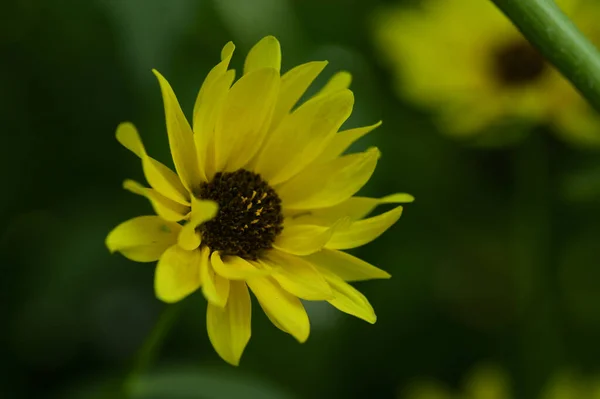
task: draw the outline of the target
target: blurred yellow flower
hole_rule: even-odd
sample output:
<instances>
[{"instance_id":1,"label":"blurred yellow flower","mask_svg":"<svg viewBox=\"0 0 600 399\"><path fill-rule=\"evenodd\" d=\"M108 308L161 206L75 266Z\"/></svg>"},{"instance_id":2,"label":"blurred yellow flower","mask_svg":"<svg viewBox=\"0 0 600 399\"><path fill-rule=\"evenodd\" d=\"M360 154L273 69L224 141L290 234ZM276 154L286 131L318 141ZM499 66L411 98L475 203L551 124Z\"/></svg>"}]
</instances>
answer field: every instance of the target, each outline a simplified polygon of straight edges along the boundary
<instances>
[{"instance_id":1,"label":"blurred yellow flower","mask_svg":"<svg viewBox=\"0 0 600 399\"><path fill-rule=\"evenodd\" d=\"M383 58L395 75L395 88L402 96L423 106L431 108L438 114L441 129L451 134L464 137L479 133L487 128L510 121L551 125L558 134L580 144L600 144L600 117L555 69L531 46L511 23L490 1L472 0L422 0L416 7L394 6L379 10L375 15L374 22L376 43ZM584 33L600 44L600 2L581 0L558 0L560 4Z\"/></svg>"},{"instance_id":2,"label":"blurred yellow flower","mask_svg":"<svg viewBox=\"0 0 600 399\"><path fill-rule=\"evenodd\" d=\"M459 393L454 393L450 390L433 381L424 381L414 384L401 394L400 399L512 399L516 398L512 391L506 374L499 368L489 365L480 365L466 378L463 391ZM536 396L540 399L600 399L600 378L585 378L570 372L562 372L550 379L540 394Z\"/></svg>"},{"instance_id":3,"label":"blurred yellow flower","mask_svg":"<svg viewBox=\"0 0 600 399\"><path fill-rule=\"evenodd\" d=\"M127 179L124 188L148 198L158 216L142 216L122 223L107 236L106 243L111 252L119 251L129 259L140 262L158 261L155 274L155 290L158 298L169 303L178 301L200 288L207 300L207 326L209 338L218 354L229 363L237 365L251 334L251 303L248 287L273 324L302 343L308 338L310 325L301 299L328 302L340 310L373 324L377 319L368 299L346 282L391 277L388 273L342 251L363 245L373 240L394 224L403 212L401 206L373 217L367 217L378 205L412 202L409 194L394 194L380 199L353 196L371 177L380 154L376 147L360 153L343 155L350 145L380 124L337 132L352 112L354 100L348 72L339 72L314 96L295 108L299 100L327 62L310 62L296 67L280 76L281 52L277 38L267 36L254 46L246 58L242 77L234 83L234 70L228 69L235 46L230 42L223 47L220 62L208 74L199 92L193 112L193 125L189 125L168 82L155 70L164 100L167 131L176 173L147 155L137 132L131 123L122 123L115 133L119 142L141 158L144 173L151 189Z\"/></svg>"}]
</instances>

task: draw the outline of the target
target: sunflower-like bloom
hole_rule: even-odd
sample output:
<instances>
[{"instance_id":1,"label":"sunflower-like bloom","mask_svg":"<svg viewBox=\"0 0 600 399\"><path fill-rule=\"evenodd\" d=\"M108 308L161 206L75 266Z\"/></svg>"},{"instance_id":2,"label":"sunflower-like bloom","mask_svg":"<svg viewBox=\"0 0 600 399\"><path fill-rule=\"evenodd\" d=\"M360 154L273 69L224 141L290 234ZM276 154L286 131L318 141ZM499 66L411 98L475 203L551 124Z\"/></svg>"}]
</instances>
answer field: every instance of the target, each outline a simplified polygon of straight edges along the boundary
<instances>
[{"instance_id":1,"label":"sunflower-like bloom","mask_svg":"<svg viewBox=\"0 0 600 399\"><path fill-rule=\"evenodd\" d=\"M469 136L509 120L538 124L552 125L557 133L577 143L600 145L600 117L556 70L534 49L511 23L490 1L472 0L423 0L417 8L397 6L380 10L374 16L374 30L376 43L383 58L394 71L396 92L422 106L433 109L439 116L441 128L448 133L460 136ZM586 0L559 0L558 2L585 34L600 44L600 3Z\"/></svg>"},{"instance_id":2,"label":"sunflower-like bloom","mask_svg":"<svg viewBox=\"0 0 600 399\"><path fill-rule=\"evenodd\" d=\"M251 334L251 302L248 287L273 324L302 343L309 337L309 321L301 300L326 301L338 309L373 324L377 319L368 299L346 282L391 277L388 273L342 251L360 246L373 240L395 223L402 213L401 205L373 217L366 217L378 205L410 202L414 199L408 194L397 193L380 199L354 196L373 174L380 153L377 148L344 156L350 145L380 124L337 132L353 109L353 93L349 90L350 76L345 72L338 73L314 96L298 106L299 100L327 63L311 62L300 65L280 76L281 52L279 42L269 35L254 46L246 58L242 77L234 83L235 71L228 68L234 49L233 42L224 45L220 62L209 72L199 92L193 111L193 125L189 125L167 80L155 70L164 101L168 139L177 174L148 155L133 124L123 123L117 129L117 140L140 158L150 189L127 179L124 188L148 198L158 216L141 216L122 223L108 235L106 243L111 252L118 251L131 260L142 262L158 261L155 273L155 291L158 298L168 303L177 302L200 288L208 303L207 314L208 335L217 353L227 362L237 365Z\"/></svg>"}]
</instances>

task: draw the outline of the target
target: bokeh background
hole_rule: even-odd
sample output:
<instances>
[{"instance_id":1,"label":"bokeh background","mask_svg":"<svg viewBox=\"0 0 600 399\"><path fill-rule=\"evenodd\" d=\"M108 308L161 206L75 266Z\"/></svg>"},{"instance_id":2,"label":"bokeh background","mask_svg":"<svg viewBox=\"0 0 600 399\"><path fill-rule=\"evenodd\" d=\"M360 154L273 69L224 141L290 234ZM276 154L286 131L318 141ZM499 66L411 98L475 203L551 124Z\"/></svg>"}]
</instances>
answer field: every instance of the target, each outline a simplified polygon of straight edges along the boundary
<instances>
[{"instance_id":1,"label":"bokeh background","mask_svg":"<svg viewBox=\"0 0 600 399\"><path fill-rule=\"evenodd\" d=\"M152 212L148 202L121 189L124 178L143 180L139 160L118 144L113 133L118 123L128 119L136 124L151 155L170 165L160 92L150 68L158 68L170 81L188 114L204 76L217 61L221 47L231 39L238 45L233 64L240 70L244 54L262 35L275 34L282 42L284 71L305 61L326 59L331 62L315 87L340 68L352 72L356 104L347 128L384 120L384 125L358 143L357 149L377 145L383 152L376 174L362 194L377 196L399 191L412 193L417 200L406 207L402 219L378 240L354 252L393 274L392 280L357 283L376 309L379 321L373 326L338 312L326 304L307 303L312 329L310 339L303 345L277 330L255 306L252 338L239 368L230 367L215 354L205 332L205 301L199 293L187 298L149 369L128 382L135 398L403 398L415 381L429 381L459 395L473 371L487 364L503 371L514 398L534 398L565 371L593 381L600 370L600 151L568 145L540 126L520 133L518 142L466 143L442 135L429 112L397 97L391 87L392 76L375 49L371 32L371 13L388 0L114 0L64 1L17 0L0 5L0 110L3 130L0 155L3 189L0 198L0 296L2 300L0 398L112 398L133 365L135 357L165 306L153 296L153 265L134 263L108 252L103 243L108 231L123 220ZM441 398L432 390L422 398ZM581 393L572 398L586 399L593 394ZM464 396L473 399L497 398L490 396Z\"/></svg>"}]
</instances>

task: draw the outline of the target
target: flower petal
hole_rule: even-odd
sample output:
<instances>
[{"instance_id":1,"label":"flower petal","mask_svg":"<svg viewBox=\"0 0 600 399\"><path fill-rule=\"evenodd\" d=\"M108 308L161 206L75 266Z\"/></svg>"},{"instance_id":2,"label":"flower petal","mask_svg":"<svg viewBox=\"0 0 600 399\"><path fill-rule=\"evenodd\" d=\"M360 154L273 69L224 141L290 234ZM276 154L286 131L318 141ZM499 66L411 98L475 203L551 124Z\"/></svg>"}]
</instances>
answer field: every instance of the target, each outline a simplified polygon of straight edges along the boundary
<instances>
[{"instance_id":1,"label":"flower petal","mask_svg":"<svg viewBox=\"0 0 600 399\"><path fill-rule=\"evenodd\" d=\"M333 294L328 284L320 273L311 263L300 257L273 250L269 252L264 261L278 268L272 275L282 288L294 295L305 300L324 300L333 298Z\"/></svg>"},{"instance_id":2,"label":"flower petal","mask_svg":"<svg viewBox=\"0 0 600 399\"><path fill-rule=\"evenodd\" d=\"M333 75L322 89L318 92L316 96L328 95L339 91L344 90L349 88L352 81L352 77L350 73L346 71L339 71Z\"/></svg>"},{"instance_id":3,"label":"flower petal","mask_svg":"<svg viewBox=\"0 0 600 399\"><path fill-rule=\"evenodd\" d=\"M253 46L246 57L244 67L244 74L247 74L253 71L264 68L272 68L279 72L281 67L281 50L279 41L273 36L266 36Z\"/></svg>"},{"instance_id":4,"label":"flower petal","mask_svg":"<svg viewBox=\"0 0 600 399\"><path fill-rule=\"evenodd\" d=\"M353 287L346 283L341 278L329 273L323 273L324 277L330 285L334 294L335 298L327 301L332 305L341 311L364 320L372 324L376 323L376 316L374 310L366 297Z\"/></svg>"},{"instance_id":5,"label":"flower petal","mask_svg":"<svg viewBox=\"0 0 600 399\"><path fill-rule=\"evenodd\" d=\"M215 172L214 163L214 130L217 118L219 114L230 87L235 77L235 70L227 70L235 48L234 43L230 42L223 47L221 54L221 62L214 67L209 73L205 79L199 92L194 106L193 123L194 139L201 172L207 180L211 179Z\"/></svg>"},{"instance_id":6,"label":"flower petal","mask_svg":"<svg viewBox=\"0 0 600 399\"><path fill-rule=\"evenodd\" d=\"M285 181L296 174L317 157L333 137L341 125L351 114L354 101L352 91L346 90L334 94L313 99L305 103L283 120L277 129L270 134L257 159L254 169L273 186Z\"/></svg>"},{"instance_id":7,"label":"flower petal","mask_svg":"<svg viewBox=\"0 0 600 399\"><path fill-rule=\"evenodd\" d=\"M277 236L273 247L290 254L302 256L316 252L322 249L332 237L334 230L341 228L345 228L349 226L349 220L342 219L330 226L325 226L310 224L296 224L292 223L286 224L282 232Z\"/></svg>"},{"instance_id":8,"label":"flower petal","mask_svg":"<svg viewBox=\"0 0 600 399\"><path fill-rule=\"evenodd\" d=\"M276 128L284 117L286 116L297 103L308 88L315 79L322 71L328 63L327 61L315 61L299 65L285 73L281 78L281 87L271 124L271 129Z\"/></svg>"},{"instance_id":9,"label":"flower petal","mask_svg":"<svg viewBox=\"0 0 600 399\"><path fill-rule=\"evenodd\" d=\"M197 227L215 217L218 211L218 206L216 202L208 200L202 200L192 197L192 210L190 219L182 228L178 238L178 243L183 249L190 250L196 249L200 245L201 239L199 232L196 231Z\"/></svg>"},{"instance_id":10,"label":"flower petal","mask_svg":"<svg viewBox=\"0 0 600 399\"><path fill-rule=\"evenodd\" d=\"M205 133L204 124L204 120L210 117L210 112L205 107L210 106L212 102L211 97L209 92L218 80L222 78L226 73L236 45L229 41L223 48L221 54L221 62L211 69L211 70L207 75L199 91L194 105L193 116L193 129L194 133Z\"/></svg>"},{"instance_id":11,"label":"flower petal","mask_svg":"<svg viewBox=\"0 0 600 399\"><path fill-rule=\"evenodd\" d=\"M336 250L324 249L305 258L312 263L320 270L324 269L336 275L345 281L360 281L374 279L387 279L391 277L389 273L370 264L350 254Z\"/></svg>"},{"instance_id":12,"label":"flower petal","mask_svg":"<svg viewBox=\"0 0 600 399\"><path fill-rule=\"evenodd\" d=\"M342 218L348 218L351 220L358 220L364 218L369 214L379 205L385 204L406 203L414 202L414 197L406 193L396 193L381 198L359 197L352 197L345 201L332 207L322 208L312 210L304 216L302 214L293 220L297 223L301 223L323 225L328 226Z\"/></svg>"},{"instance_id":13,"label":"flower petal","mask_svg":"<svg viewBox=\"0 0 600 399\"><path fill-rule=\"evenodd\" d=\"M125 180L123 186L125 189L133 193L146 197L151 203L156 213L164 219L172 222L183 220L188 214L190 209L189 207L176 202L162 195L153 189L147 188L132 180Z\"/></svg>"},{"instance_id":14,"label":"flower petal","mask_svg":"<svg viewBox=\"0 0 600 399\"><path fill-rule=\"evenodd\" d=\"M117 127L116 134L117 140L125 147L141 158L145 177L151 187L164 196L183 205L189 205L189 194L181 182L178 175L161 163L148 156L135 126L129 122L123 122Z\"/></svg>"},{"instance_id":15,"label":"flower petal","mask_svg":"<svg viewBox=\"0 0 600 399\"><path fill-rule=\"evenodd\" d=\"M369 218L353 222L349 227L343 230L336 230L332 236L331 240L326 244L326 248L333 249L349 249L361 246L375 239L379 236L395 223L400 218L403 209L401 205L391 210L382 214Z\"/></svg>"},{"instance_id":16,"label":"flower petal","mask_svg":"<svg viewBox=\"0 0 600 399\"><path fill-rule=\"evenodd\" d=\"M233 365L237 366L244 350L251 336L251 302L249 293L245 283L233 281L230 288L229 300L224 308L220 308L209 303L207 310L207 329L209 338L215 350L224 360Z\"/></svg>"},{"instance_id":17,"label":"flower petal","mask_svg":"<svg viewBox=\"0 0 600 399\"><path fill-rule=\"evenodd\" d=\"M270 274L263 269L259 269L249 262L237 256L229 256L221 257L221 254L217 250L211 254L211 263L215 272L225 278L232 280L246 280L251 278L255 278L259 276L264 276Z\"/></svg>"},{"instance_id":18,"label":"flower petal","mask_svg":"<svg viewBox=\"0 0 600 399\"><path fill-rule=\"evenodd\" d=\"M260 147L266 133L278 94L280 81L278 70L271 68L263 68L249 73L240 78L231 88L228 93L215 127L215 166L217 171L225 170L234 171L246 165Z\"/></svg>"},{"instance_id":19,"label":"flower petal","mask_svg":"<svg viewBox=\"0 0 600 399\"><path fill-rule=\"evenodd\" d=\"M382 124L381 121L373 125L338 132L331 141L315 161L316 162L324 162L332 160L343 154L353 143Z\"/></svg>"},{"instance_id":20,"label":"flower petal","mask_svg":"<svg viewBox=\"0 0 600 399\"><path fill-rule=\"evenodd\" d=\"M158 262L155 273L155 290L157 298L165 302L170 303L177 302L192 293L201 286L200 263L201 255L200 251L186 251L177 245L173 245L164 252Z\"/></svg>"},{"instance_id":21,"label":"flower petal","mask_svg":"<svg viewBox=\"0 0 600 399\"><path fill-rule=\"evenodd\" d=\"M131 260L139 262L152 262L158 260L165 250L176 243L177 236L181 228L179 224L167 221L157 216L141 216L129 220L120 224L109 233L106 239L106 245L111 253L120 252L126 257Z\"/></svg>"},{"instance_id":22,"label":"flower petal","mask_svg":"<svg viewBox=\"0 0 600 399\"><path fill-rule=\"evenodd\" d=\"M210 261L210 251L208 247L205 246L200 249L201 254L200 265L200 273L203 293L208 302L216 306L221 308L225 307L228 299L230 288L230 284L229 280L222 277L214 272L213 268Z\"/></svg>"},{"instance_id":23,"label":"flower petal","mask_svg":"<svg viewBox=\"0 0 600 399\"><path fill-rule=\"evenodd\" d=\"M278 193L283 202L284 207L290 209L301 209L322 208L336 205L346 200L353 195L368 181L375 169L376 164L380 154L376 148L372 148L362 153L346 155L326 163L311 165L294 177L277 188Z\"/></svg>"},{"instance_id":24,"label":"flower petal","mask_svg":"<svg viewBox=\"0 0 600 399\"><path fill-rule=\"evenodd\" d=\"M286 291L272 278L267 277L248 280L247 284L257 298L262 308L275 325L279 328L295 337L301 343L307 341L310 331L310 323L304 307L299 299Z\"/></svg>"},{"instance_id":25,"label":"flower petal","mask_svg":"<svg viewBox=\"0 0 600 399\"><path fill-rule=\"evenodd\" d=\"M183 184L189 192L193 192L196 187L198 187L203 180L200 173L196 152L192 130L181 109L174 92L167 80L158 72L158 71L152 70L159 82L163 98L165 113L166 125L172 157L178 174Z\"/></svg>"},{"instance_id":26,"label":"flower petal","mask_svg":"<svg viewBox=\"0 0 600 399\"><path fill-rule=\"evenodd\" d=\"M208 182L210 181L216 172L215 159L215 128L217 119L220 114L232 83L235 77L235 70L229 70L218 79L210 88L206 90L206 102L200 109L198 113L198 125L194 129L194 139L201 168Z\"/></svg>"}]
</instances>

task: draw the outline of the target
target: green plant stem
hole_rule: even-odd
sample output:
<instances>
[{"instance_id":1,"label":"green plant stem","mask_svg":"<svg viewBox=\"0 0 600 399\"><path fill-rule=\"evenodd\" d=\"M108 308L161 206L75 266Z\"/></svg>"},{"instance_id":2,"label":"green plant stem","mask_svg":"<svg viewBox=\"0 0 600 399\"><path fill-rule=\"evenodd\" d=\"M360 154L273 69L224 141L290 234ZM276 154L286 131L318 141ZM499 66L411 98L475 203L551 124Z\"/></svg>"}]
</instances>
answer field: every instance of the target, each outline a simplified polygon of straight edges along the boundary
<instances>
[{"instance_id":1,"label":"green plant stem","mask_svg":"<svg viewBox=\"0 0 600 399\"><path fill-rule=\"evenodd\" d=\"M554 192L550 169L552 163L549 157L548 140L548 132L539 130L533 132L515 151L514 233L513 231L515 258L514 267L516 287L516 302L519 308L520 322L518 352L522 369L519 374L526 383L524 397L534 397L549 375L560 365L563 355L563 346L559 323L556 316L557 306L553 299L553 271L555 244L553 224Z\"/></svg>"},{"instance_id":2,"label":"green plant stem","mask_svg":"<svg viewBox=\"0 0 600 399\"><path fill-rule=\"evenodd\" d=\"M600 111L600 54L594 46L578 29L560 9L553 0L491 0L514 24L533 45L575 86L596 110Z\"/></svg>"},{"instance_id":3,"label":"green plant stem","mask_svg":"<svg viewBox=\"0 0 600 399\"><path fill-rule=\"evenodd\" d=\"M181 311L182 305L182 301L175 304L166 305L159 317L155 325L145 340L142 346L134 359L133 365L123 384L123 398L130 398L133 385L139 376L145 373L155 360L165 338L173 326Z\"/></svg>"}]
</instances>

